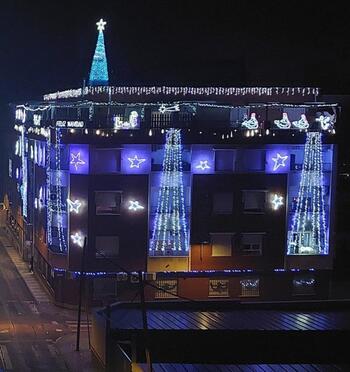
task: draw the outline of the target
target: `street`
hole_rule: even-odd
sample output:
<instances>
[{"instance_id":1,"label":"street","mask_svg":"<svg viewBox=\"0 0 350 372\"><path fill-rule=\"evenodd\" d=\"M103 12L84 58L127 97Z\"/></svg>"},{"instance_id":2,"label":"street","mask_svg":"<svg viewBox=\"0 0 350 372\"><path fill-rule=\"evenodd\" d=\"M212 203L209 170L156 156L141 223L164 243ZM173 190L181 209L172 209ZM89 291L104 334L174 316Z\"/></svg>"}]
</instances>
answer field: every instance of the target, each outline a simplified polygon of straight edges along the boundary
<instances>
[{"instance_id":1,"label":"street","mask_svg":"<svg viewBox=\"0 0 350 372\"><path fill-rule=\"evenodd\" d=\"M87 324L85 316L83 314L81 344L81 353L75 351L75 335L77 323L76 311L68 310L58 307L47 301L39 302L35 300L4 247L4 234L0 242L0 371L66 371L85 370L98 371L97 368L90 367L91 357L88 349Z\"/></svg>"}]
</instances>

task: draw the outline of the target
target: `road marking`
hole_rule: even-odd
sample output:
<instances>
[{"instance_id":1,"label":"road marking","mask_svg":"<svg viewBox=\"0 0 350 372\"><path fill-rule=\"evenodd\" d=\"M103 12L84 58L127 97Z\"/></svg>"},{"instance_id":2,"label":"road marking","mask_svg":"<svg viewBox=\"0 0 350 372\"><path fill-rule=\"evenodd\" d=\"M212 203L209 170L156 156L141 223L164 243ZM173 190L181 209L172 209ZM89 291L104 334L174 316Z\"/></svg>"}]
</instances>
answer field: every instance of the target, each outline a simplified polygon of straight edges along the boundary
<instances>
[{"instance_id":1,"label":"road marking","mask_svg":"<svg viewBox=\"0 0 350 372\"><path fill-rule=\"evenodd\" d=\"M2 364L5 370L12 370L13 368L8 352L6 345L0 344L0 361Z\"/></svg>"}]
</instances>

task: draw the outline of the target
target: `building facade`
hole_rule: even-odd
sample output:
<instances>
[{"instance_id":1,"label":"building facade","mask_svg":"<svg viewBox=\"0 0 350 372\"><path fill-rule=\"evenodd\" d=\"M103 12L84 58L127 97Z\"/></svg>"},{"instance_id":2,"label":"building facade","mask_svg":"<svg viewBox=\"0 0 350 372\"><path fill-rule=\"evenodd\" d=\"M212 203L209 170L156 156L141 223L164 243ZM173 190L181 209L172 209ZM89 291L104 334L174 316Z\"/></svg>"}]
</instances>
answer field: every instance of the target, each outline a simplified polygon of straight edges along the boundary
<instances>
[{"instance_id":1,"label":"building facade","mask_svg":"<svg viewBox=\"0 0 350 372\"><path fill-rule=\"evenodd\" d=\"M14 115L16 135L13 155L9 160L9 198L12 203L11 213L20 222L33 244L25 256L34 255L34 269L43 275L57 302L73 304L76 300L77 278L82 268L88 275L91 298L97 301L107 294L128 298L136 278L122 273L148 272L147 278L157 284L146 292L149 299L185 297L194 298L236 298L240 297L287 298L296 294L326 297L328 270L332 269L336 151L334 141L339 109L337 104L321 102L318 88L278 87L233 88L215 87L122 87L109 85L103 35L104 25L99 22L99 34L88 86L47 94L41 100L14 105Z\"/></svg>"}]
</instances>

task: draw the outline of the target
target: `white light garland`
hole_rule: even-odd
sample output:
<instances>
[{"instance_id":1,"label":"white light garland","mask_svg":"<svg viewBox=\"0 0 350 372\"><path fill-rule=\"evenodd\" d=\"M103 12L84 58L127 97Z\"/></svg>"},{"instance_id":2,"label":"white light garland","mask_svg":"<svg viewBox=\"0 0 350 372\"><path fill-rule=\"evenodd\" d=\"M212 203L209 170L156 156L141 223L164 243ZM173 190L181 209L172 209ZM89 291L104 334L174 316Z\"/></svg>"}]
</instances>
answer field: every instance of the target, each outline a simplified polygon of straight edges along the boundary
<instances>
[{"instance_id":1,"label":"white light garland","mask_svg":"<svg viewBox=\"0 0 350 372\"><path fill-rule=\"evenodd\" d=\"M188 237L184 194L183 185L182 158L182 151L180 130L176 129L169 129L166 133L166 140L163 163L163 168L158 196L158 202L150 248L151 254L175 254L188 251Z\"/></svg>"},{"instance_id":2,"label":"white light garland","mask_svg":"<svg viewBox=\"0 0 350 372\"><path fill-rule=\"evenodd\" d=\"M290 88L272 87L249 87L237 88L233 87L229 88L225 87L170 87L164 86L158 87L154 86L150 87L135 87L101 86L88 86L83 89L81 88L55 92L44 95L44 101L80 97L84 95L93 95L97 94L112 95L162 95L185 96L272 96L276 95L291 96L297 94L303 96L319 96L319 88L308 88L294 87Z\"/></svg>"},{"instance_id":3,"label":"white light garland","mask_svg":"<svg viewBox=\"0 0 350 372\"><path fill-rule=\"evenodd\" d=\"M328 254L328 241L325 211L324 190L323 171L322 148L321 133L317 132L312 132L307 134L307 139L305 147L304 160L295 213L294 214L288 240L288 254Z\"/></svg>"}]
</instances>

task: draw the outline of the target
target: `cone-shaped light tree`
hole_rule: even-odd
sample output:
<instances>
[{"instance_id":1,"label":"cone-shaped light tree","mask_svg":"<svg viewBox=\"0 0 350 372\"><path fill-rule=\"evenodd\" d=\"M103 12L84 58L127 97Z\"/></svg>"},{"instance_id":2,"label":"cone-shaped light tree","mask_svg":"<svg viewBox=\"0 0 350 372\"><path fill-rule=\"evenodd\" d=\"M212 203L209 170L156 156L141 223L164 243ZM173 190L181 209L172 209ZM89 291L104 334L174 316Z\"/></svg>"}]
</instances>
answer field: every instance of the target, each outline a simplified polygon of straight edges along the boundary
<instances>
[{"instance_id":1,"label":"cone-shaped light tree","mask_svg":"<svg viewBox=\"0 0 350 372\"><path fill-rule=\"evenodd\" d=\"M100 21L96 23L99 32L96 46L95 51L92 62L89 78L89 86L103 86L108 85L109 81L107 62L105 47L103 30L104 30L106 23L102 18Z\"/></svg>"},{"instance_id":2,"label":"cone-shaped light tree","mask_svg":"<svg viewBox=\"0 0 350 372\"><path fill-rule=\"evenodd\" d=\"M182 150L180 129L169 129L166 133L166 140L160 186L158 196L158 202L154 225L150 250L152 254L159 255L181 255L188 251L188 235L185 206L182 165Z\"/></svg>"}]
</instances>

